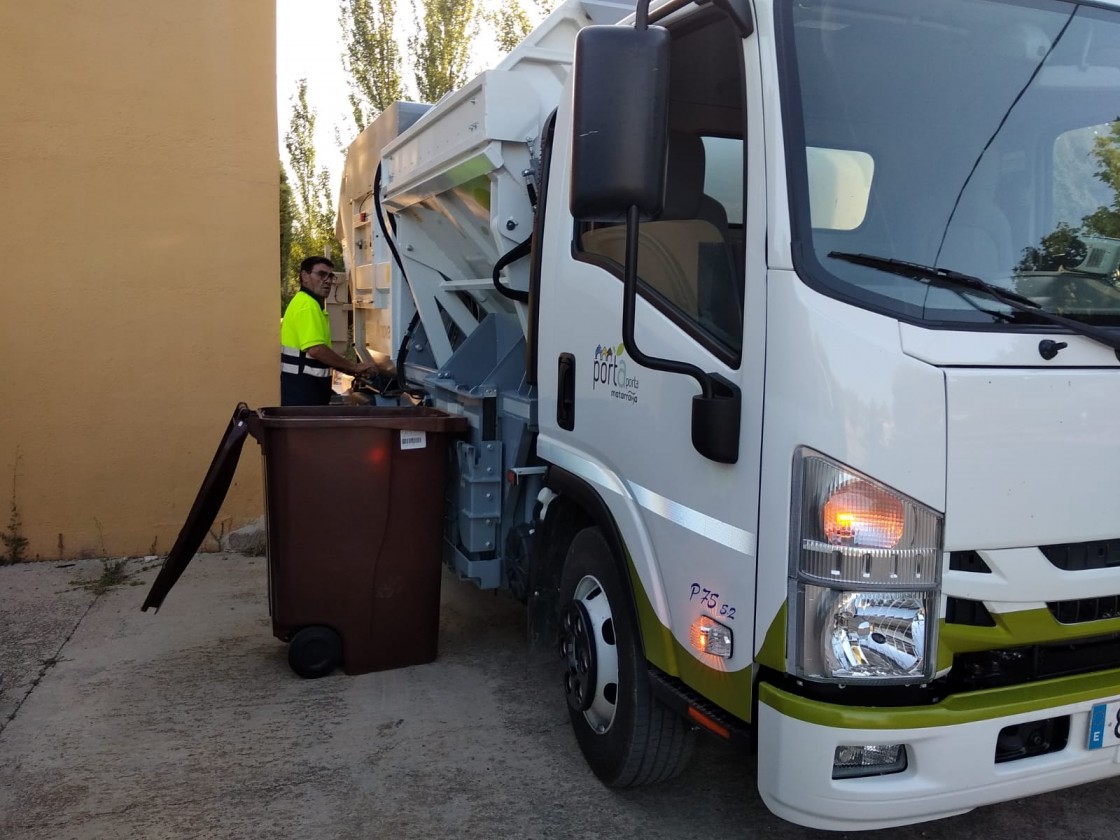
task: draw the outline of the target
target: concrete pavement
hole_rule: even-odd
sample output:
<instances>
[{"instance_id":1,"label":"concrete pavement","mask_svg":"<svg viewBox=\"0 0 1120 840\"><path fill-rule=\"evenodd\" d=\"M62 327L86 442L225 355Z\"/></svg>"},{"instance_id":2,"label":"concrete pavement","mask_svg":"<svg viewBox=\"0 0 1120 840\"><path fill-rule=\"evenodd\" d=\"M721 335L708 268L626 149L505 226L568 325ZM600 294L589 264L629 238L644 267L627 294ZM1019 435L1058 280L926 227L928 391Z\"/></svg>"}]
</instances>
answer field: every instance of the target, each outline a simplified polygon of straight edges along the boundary
<instances>
[{"instance_id":1,"label":"concrete pavement","mask_svg":"<svg viewBox=\"0 0 1120 840\"><path fill-rule=\"evenodd\" d=\"M689 770L676 783L629 792L606 791L587 770L571 733L554 669L527 663L523 608L505 594L486 593L444 576L440 652L433 664L354 677L341 674L314 681L300 680L287 667L285 647L270 635L264 558L203 554L190 566L158 614L141 613L139 607L156 572L155 564L130 560L130 583L97 595L78 584L101 574L99 561L0 567L0 836L6 840L165 838L705 838L720 837L822 838L839 836L800 828L770 816L756 793L754 760L702 738ZM1120 818L1120 781L1108 781L902 830L907 837L1000 840L1114 838ZM869 840L899 835L885 831L861 835Z\"/></svg>"}]
</instances>

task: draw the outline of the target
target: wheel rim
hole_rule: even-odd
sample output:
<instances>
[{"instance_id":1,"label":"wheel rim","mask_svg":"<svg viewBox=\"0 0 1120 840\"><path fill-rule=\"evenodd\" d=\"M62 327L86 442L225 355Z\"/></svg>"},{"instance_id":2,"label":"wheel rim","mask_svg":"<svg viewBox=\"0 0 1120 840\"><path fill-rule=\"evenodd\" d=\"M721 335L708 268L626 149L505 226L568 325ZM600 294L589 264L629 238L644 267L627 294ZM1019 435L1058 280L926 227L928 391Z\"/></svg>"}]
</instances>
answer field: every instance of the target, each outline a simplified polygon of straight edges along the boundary
<instances>
[{"instance_id":1,"label":"wheel rim","mask_svg":"<svg viewBox=\"0 0 1120 840\"><path fill-rule=\"evenodd\" d=\"M618 693L618 658L613 615L604 589L596 578L589 575L581 579L561 617L561 652L566 666L565 689L569 704L574 710L582 712L591 728L601 734L608 731L615 718Z\"/></svg>"}]
</instances>

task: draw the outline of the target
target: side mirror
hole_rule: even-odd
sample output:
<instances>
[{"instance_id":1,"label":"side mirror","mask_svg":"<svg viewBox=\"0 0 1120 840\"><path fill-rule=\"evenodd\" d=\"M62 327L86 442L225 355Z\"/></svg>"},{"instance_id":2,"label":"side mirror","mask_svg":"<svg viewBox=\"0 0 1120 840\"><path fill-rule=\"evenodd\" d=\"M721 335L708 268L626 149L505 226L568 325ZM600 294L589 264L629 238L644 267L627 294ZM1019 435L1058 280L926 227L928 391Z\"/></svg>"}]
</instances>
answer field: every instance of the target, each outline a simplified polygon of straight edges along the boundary
<instances>
[{"instance_id":1,"label":"side mirror","mask_svg":"<svg viewBox=\"0 0 1120 840\"><path fill-rule=\"evenodd\" d=\"M711 384L711 395L698 395L693 398L691 425L693 447L703 456L720 463L734 464L738 461L742 405L741 391L736 385L717 373L709 373L708 377Z\"/></svg>"},{"instance_id":2,"label":"side mirror","mask_svg":"<svg viewBox=\"0 0 1120 840\"><path fill-rule=\"evenodd\" d=\"M623 222L631 205L637 207L641 219L654 218L662 209L667 143L668 96L670 43L668 31L662 27L635 28L614 26L590 26L578 32L574 62L573 138L570 207L573 217L583 221Z\"/></svg>"}]
</instances>

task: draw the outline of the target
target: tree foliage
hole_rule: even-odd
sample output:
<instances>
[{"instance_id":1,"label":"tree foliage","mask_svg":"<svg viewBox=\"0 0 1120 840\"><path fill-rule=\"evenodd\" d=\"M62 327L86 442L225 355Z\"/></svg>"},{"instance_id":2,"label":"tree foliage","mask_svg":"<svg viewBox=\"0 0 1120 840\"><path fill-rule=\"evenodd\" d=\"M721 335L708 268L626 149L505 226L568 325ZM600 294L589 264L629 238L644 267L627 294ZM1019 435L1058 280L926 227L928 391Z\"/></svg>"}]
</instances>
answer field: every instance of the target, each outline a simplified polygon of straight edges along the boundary
<instances>
[{"instance_id":1,"label":"tree foliage","mask_svg":"<svg viewBox=\"0 0 1120 840\"><path fill-rule=\"evenodd\" d=\"M1083 226L1087 232L1107 237L1120 238L1120 119L1112 122L1108 133L1099 135L1095 138L1093 152L1099 164L1096 174L1099 179L1113 190L1113 198L1111 206L1102 206L1083 219Z\"/></svg>"},{"instance_id":2,"label":"tree foliage","mask_svg":"<svg viewBox=\"0 0 1120 840\"><path fill-rule=\"evenodd\" d=\"M1045 295L1049 308L1060 313L1116 308L1116 291L1120 289L1120 267L1103 264L1093 269L1090 275L1096 275L1103 269L1110 274L1090 277L1095 282L1086 282L1082 266L1089 256L1091 243L1086 243L1082 237L1099 237L1120 239L1120 119L1111 122L1108 130L1094 136L1089 156L1096 161L1095 176L1108 188L1103 194L1097 190L1098 199L1109 194L1109 203L1100 205L1092 212L1082 217L1079 224L1059 220L1054 230L1041 237L1038 245L1025 248L1016 270L1016 290L1030 295ZM1090 191L1076 183L1062 183L1059 191L1079 197L1090 195ZM1087 172L1082 168L1080 181L1084 183Z\"/></svg>"},{"instance_id":3,"label":"tree foliage","mask_svg":"<svg viewBox=\"0 0 1120 840\"><path fill-rule=\"evenodd\" d=\"M459 87L467 81L471 55L471 43L478 31L479 13L478 0L422 0L422 9L413 1L413 7L419 26L418 35L408 38L408 47L413 59L417 91L421 100L434 103L445 94Z\"/></svg>"},{"instance_id":4,"label":"tree foliage","mask_svg":"<svg viewBox=\"0 0 1120 840\"><path fill-rule=\"evenodd\" d=\"M290 275L291 253L294 216L294 208L292 192L288 177L282 162L279 162L279 200L280 214L279 218L280 236L280 280L281 302L282 309L286 304L288 296L286 292Z\"/></svg>"},{"instance_id":5,"label":"tree foliage","mask_svg":"<svg viewBox=\"0 0 1120 840\"><path fill-rule=\"evenodd\" d=\"M359 132L375 117L396 101L404 98L401 71L401 55L393 32L396 13L396 0L340 0L340 23L343 35L344 52L341 60L348 77L349 95L353 118Z\"/></svg>"},{"instance_id":6,"label":"tree foliage","mask_svg":"<svg viewBox=\"0 0 1120 840\"><path fill-rule=\"evenodd\" d=\"M1077 252L1085 248L1078 238L1083 235L1120 238L1120 119L1111 123L1108 131L1097 135L1093 138L1089 156L1096 161L1095 175L1110 191L1111 203L1099 205L1094 211L1082 217L1079 225L1061 221L1054 230L1041 238L1039 246L1026 249L1018 267L1019 271L1056 270L1062 259L1067 264L1076 262ZM1079 193L1077 183L1061 183L1060 193L1075 194L1083 207L1090 192L1081 186ZM1067 176L1067 181L1085 181L1088 172L1082 167L1079 180ZM1063 161L1062 171L1075 169L1067 161ZM1068 159L1070 153L1068 149L1064 151Z\"/></svg>"},{"instance_id":7,"label":"tree foliage","mask_svg":"<svg viewBox=\"0 0 1120 840\"><path fill-rule=\"evenodd\" d=\"M532 30L535 24L519 0L503 0L500 6L495 12L490 12L484 15L495 31L497 44L502 53L510 53Z\"/></svg>"},{"instance_id":8,"label":"tree foliage","mask_svg":"<svg viewBox=\"0 0 1120 840\"><path fill-rule=\"evenodd\" d=\"M301 261L308 256L326 254L337 260L341 254L341 248L334 234L334 216L329 173L325 168L317 168L314 141L316 114L307 103L307 79L301 79L292 102L292 113L288 131L284 137L293 181L293 218L287 280L282 296L284 304L298 289L298 268Z\"/></svg>"},{"instance_id":9,"label":"tree foliage","mask_svg":"<svg viewBox=\"0 0 1120 840\"><path fill-rule=\"evenodd\" d=\"M522 42L543 19L548 16L556 5L556 0L502 0L498 8L480 13L482 17L494 31L495 42L503 54L507 54Z\"/></svg>"}]
</instances>

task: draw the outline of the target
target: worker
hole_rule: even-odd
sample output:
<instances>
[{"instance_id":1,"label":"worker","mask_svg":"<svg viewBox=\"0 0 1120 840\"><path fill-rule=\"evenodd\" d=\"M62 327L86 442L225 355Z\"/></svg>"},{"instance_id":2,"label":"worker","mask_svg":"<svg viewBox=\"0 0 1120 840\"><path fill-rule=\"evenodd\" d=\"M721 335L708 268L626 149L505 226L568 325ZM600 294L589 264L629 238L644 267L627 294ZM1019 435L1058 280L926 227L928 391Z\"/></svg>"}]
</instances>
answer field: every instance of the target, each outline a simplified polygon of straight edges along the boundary
<instances>
[{"instance_id":1,"label":"worker","mask_svg":"<svg viewBox=\"0 0 1120 840\"><path fill-rule=\"evenodd\" d=\"M325 309L325 301L335 279L333 263L327 257L315 256L304 259L300 266L300 288L284 312L281 328L281 406L329 405L332 392L332 368L356 377L378 369L374 362L352 362L332 350L329 319Z\"/></svg>"}]
</instances>

